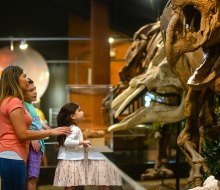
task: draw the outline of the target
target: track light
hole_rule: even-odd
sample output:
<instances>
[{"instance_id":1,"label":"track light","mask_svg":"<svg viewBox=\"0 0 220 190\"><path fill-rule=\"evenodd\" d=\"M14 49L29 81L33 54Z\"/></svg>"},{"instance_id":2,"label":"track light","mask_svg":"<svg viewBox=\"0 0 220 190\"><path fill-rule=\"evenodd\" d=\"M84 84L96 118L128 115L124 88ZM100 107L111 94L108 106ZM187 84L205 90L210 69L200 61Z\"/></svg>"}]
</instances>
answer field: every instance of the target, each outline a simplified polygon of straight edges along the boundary
<instances>
[{"instance_id":1,"label":"track light","mask_svg":"<svg viewBox=\"0 0 220 190\"><path fill-rule=\"evenodd\" d=\"M25 40L22 40L19 46L21 50L22 49L23 50L27 49L28 45Z\"/></svg>"},{"instance_id":2,"label":"track light","mask_svg":"<svg viewBox=\"0 0 220 190\"><path fill-rule=\"evenodd\" d=\"M10 46L10 50L13 51L14 49L13 39L12 41L11 39Z\"/></svg>"},{"instance_id":3,"label":"track light","mask_svg":"<svg viewBox=\"0 0 220 190\"><path fill-rule=\"evenodd\" d=\"M113 37L109 37L108 42L109 40L110 45L111 44L114 42L114 38Z\"/></svg>"}]
</instances>

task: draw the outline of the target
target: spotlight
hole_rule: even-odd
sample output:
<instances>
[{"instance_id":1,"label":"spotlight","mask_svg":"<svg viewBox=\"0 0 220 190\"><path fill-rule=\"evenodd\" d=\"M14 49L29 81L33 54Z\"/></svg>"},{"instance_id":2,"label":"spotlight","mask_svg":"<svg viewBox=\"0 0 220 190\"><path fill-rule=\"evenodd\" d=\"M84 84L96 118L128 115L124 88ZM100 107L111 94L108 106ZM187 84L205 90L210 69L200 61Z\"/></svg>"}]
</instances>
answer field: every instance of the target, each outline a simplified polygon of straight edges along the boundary
<instances>
[{"instance_id":1,"label":"spotlight","mask_svg":"<svg viewBox=\"0 0 220 190\"><path fill-rule=\"evenodd\" d=\"M111 45L114 41L114 38L110 37L109 38L108 40Z\"/></svg>"},{"instance_id":2,"label":"spotlight","mask_svg":"<svg viewBox=\"0 0 220 190\"><path fill-rule=\"evenodd\" d=\"M13 51L14 49L13 39L12 41L11 39L10 46L10 50Z\"/></svg>"},{"instance_id":3,"label":"spotlight","mask_svg":"<svg viewBox=\"0 0 220 190\"><path fill-rule=\"evenodd\" d=\"M22 40L19 46L21 50L22 49L23 50L27 49L28 45L25 40Z\"/></svg>"}]
</instances>

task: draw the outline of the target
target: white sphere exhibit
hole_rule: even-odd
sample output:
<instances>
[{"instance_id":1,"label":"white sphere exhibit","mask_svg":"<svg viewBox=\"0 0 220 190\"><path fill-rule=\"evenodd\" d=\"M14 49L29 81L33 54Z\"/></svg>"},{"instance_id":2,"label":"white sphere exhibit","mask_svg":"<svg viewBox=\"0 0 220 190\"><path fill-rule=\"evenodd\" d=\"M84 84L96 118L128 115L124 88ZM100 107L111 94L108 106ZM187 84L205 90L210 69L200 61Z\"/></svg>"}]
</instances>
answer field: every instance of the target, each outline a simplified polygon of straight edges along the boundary
<instances>
[{"instance_id":1,"label":"white sphere exhibit","mask_svg":"<svg viewBox=\"0 0 220 190\"><path fill-rule=\"evenodd\" d=\"M37 87L38 99L39 100L47 89L49 81L49 71L48 66L45 60L41 54L32 48L28 47L27 49L23 50L17 47L12 52L9 47L5 47L0 49L0 75L1 75L2 70L9 65L17 65L24 69L24 71L27 75L27 77L32 79Z\"/></svg>"}]
</instances>

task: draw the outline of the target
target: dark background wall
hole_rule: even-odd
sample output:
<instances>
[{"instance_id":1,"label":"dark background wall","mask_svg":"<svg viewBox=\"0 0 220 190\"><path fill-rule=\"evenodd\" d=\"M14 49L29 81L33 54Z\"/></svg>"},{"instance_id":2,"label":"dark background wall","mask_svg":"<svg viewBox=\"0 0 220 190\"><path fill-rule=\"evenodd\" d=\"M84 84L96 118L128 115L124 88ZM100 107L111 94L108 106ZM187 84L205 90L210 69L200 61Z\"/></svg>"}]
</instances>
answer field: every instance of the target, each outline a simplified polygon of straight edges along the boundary
<instances>
[{"instance_id":1,"label":"dark background wall","mask_svg":"<svg viewBox=\"0 0 220 190\"><path fill-rule=\"evenodd\" d=\"M44 37L44 38L51 37L67 37L69 25L68 26L69 13L73 13L79 15L84 19L90 20L90 12L91 0L34 0L30 1L26 0L15 1L11 0L6 0L1 7L0 16L0 21L1 25L0 32L0 38L15 37L37 37L35 38ZM48 63L50 74L50 80L48 88L43 96L41 100L41 108L45 113L48 120L48 109L51 107L59 107L66 101L65 86L68 82L68 64L60 61L59 60L68 60L68 42L64 40L58 41L50 41L44 40L42 41L28 41L29 45L36 50L47 60L58 60L52 63ZM148 0L144 1L140 0L97 0L98 2L107 4L110 16L110 29L117 30L132 37L135 31L144 25L151 22L155 22L158 18L167 2L167 0ZM0 48L9 45L9 41L0 41ZM89 36L80 36L84 38Z\"/></svg>"},{"instance_id":2,"label":"dark background wall","mask_svg":"<svg viewBox=\"0 0 220 190\"><path fill-rule=\"evenodd\" d=\"M22 0L20 1L5 1L4 5L0 12L0 21L1 25L0 34L0 38L15 37L34 37L38 38L41 37L45 38L50 37L64 37L68 36L68 10L63 6L58 3L53 3L53 1L47 1L49 0L41 1L30 1ZM53 107L59 107L66 101L65 96L65 85L68 83L67 78L68 78L67 71L67 63L62 63L62 64L58 62L54 63L48 63L49 70L50 74L50 79L48 87L46 91L41 100L41 107L45 114L48 120L48 108ZM67 41L44 41L28 41L29 46L35 49L43 56L45 60L67 60ZM0 41L0 47L9 46L10 41L6 42Z\"/></svg>"}]
</instances>

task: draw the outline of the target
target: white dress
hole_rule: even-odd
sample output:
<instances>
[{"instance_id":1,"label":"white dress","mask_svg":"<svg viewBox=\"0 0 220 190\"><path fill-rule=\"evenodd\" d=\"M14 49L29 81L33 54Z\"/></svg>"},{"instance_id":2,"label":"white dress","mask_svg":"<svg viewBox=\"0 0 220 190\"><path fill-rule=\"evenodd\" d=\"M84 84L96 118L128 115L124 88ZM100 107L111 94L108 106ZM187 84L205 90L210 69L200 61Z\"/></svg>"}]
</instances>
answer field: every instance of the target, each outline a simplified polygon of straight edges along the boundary
<instances>
[{"instance_id":1,"label":"white dress","mask_svg":"<svg viewBox=\"0 0 220 190\"><path fill-rule=\"evenodd\" d=\"M60 159L56 168L54 180L54 186L64 187L93 185L98 186L122 186L122 181L120 175L115 171L104 155L98 152L93 151L92 148L88 148L88 152L84 152L83 146L79 146L79 142L84 139L81 130L76 126L72 124L71 129L72 133L65 139L64 146L60 147L57 158Z\"/></svg>"}]
</instances>

